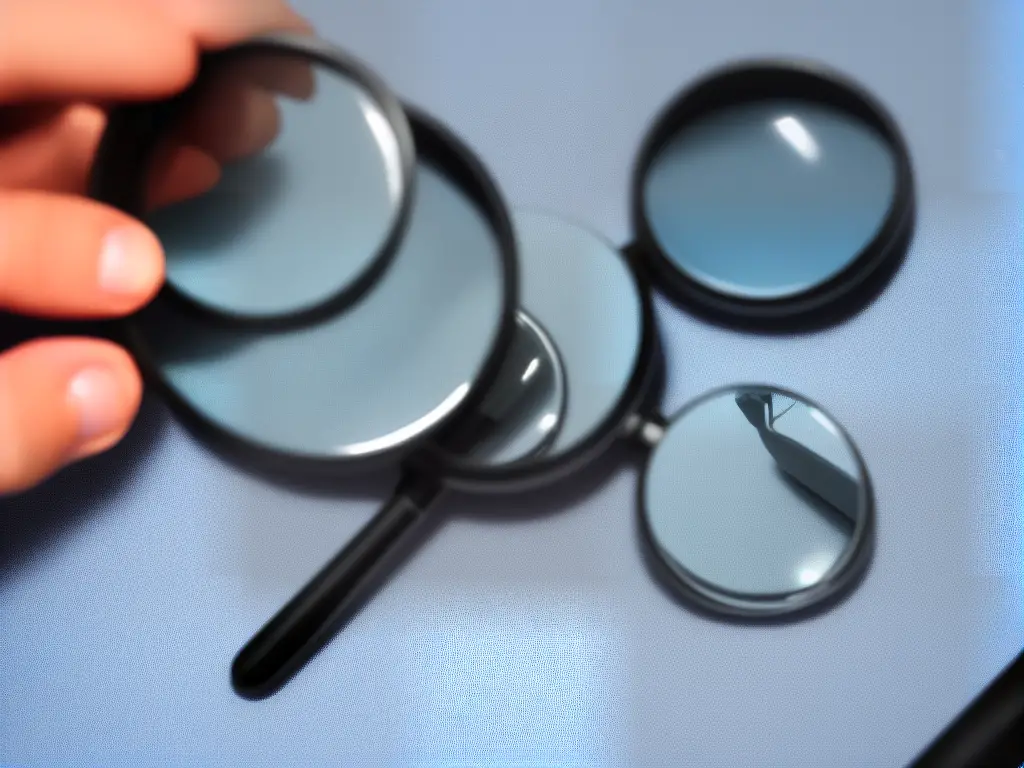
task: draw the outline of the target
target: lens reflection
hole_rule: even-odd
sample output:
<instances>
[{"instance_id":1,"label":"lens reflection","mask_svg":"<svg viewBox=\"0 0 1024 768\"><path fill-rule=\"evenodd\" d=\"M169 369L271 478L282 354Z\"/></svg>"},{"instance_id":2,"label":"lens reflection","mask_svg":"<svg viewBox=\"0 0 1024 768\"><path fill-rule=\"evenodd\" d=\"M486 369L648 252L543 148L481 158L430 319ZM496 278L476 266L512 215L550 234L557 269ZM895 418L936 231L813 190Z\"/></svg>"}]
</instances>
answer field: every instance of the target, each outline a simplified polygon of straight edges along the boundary
<instances>
[{"instance_id":1,"label":"lens reflection","mask_svg":"<svg viewBox=\"0 0 1024 768\"><path fill-rule=\"evenodd\" d=\"M644 481L644 512L655 546L677 576L702 593L749 600L786 595L813 587L835 576L836 566L856 543L869 508L868 490L856 452L843 433L828 416L807 402L771 389L746 388L713 394L689 407L668 426L651 459Z\"/></svg>"},{"instance_id":2,"label":"lens reflection","mask_svg":"<svg viewBox=\"0 0 1024 768\"><path fill-rule=\"evenodd\" d=\"M262 53L234 61L206 74L179 128L184 138L224 163L219 181L203 195L154 211L148 220L166 248L168 280L179 292L208 309L255 318L280 316L310 310L350 289L373 270L398 223L408 180L404 175L398 137L379 106L361 86L338 73L294 56Z\"/></svg>"},{"instance_id":3,"label":"lens reflection","mask_svg":"<svg viewBox=\"0 0 1024 768\"><path fill-rule=\"evenodd\" d=\"M557 437L567 405L564 371L557 350L546 333L532 317L520 309L517 316L516 336L496 381L475 414L467 418L456 433L444 442L445 449L456 454L468 454L470 464L493 466L511 463L543 454Z\"/></svg>"},{"instance_id":4,"label":"lens reflection","mask_svg":"<svg viewBox=\"0 0 1024 768\"><path fill-rule=\"evenodd\" d=\"M735 297L759 300L783 299L814 289L847 268L876 235L894 201L897 163L894 151L871 127L846 113L810 102L771 100L722 108L683 128L656 156L644 181L645 215L661 250L682 272L707 288Z\"/></svg>"}]
</instances>

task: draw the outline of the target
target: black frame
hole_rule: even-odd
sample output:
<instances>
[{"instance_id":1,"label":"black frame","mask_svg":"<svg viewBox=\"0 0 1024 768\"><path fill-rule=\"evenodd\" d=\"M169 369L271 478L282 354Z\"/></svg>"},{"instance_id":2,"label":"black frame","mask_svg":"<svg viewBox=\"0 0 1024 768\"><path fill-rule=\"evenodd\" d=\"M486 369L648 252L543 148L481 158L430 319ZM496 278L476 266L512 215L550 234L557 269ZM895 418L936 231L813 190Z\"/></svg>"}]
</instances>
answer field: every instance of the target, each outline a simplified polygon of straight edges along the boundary
<instances>
[{"instance_id":1,"label":"black frame","mask_svg":"<svg viewBox=\"0 0 1024 768\"><path fill-rule=\"evenodd\" d=\"M630 203L637 250L668 297L684 310L717 324L754 332L805 332L838 324L865 308L885 289L903 262L913 235L915 215L915 192L909 150L893 117L868 91L845 76L814 63L749 60L711 71L672 99L655 120L638 153L634 166ZM864 121L894 150L897 166L893 202L875 237L842 272L813 289L785 298L765 300L744 299L717 292L688 276L663 252L646 218L645 177L662 149L682 129L714 111L731 105L780 98L809 101L841 110Z\"/></svg>"},{"instance_id":2,"label":"black frame","mask_svg":"<svg viewBox=\"0 0 1024 768\"><path fill-rule=\"evenodd\" d=\"M551 368L553 388L558 398L557 423L530 452L515 461L519 463L529 461L543 454L557 437L561 428L567 410L568 398L567 380L561 356L543 325L528 312L521 307L516 311L516 331L518 335L529 335L539 347ZM474 418L480 414L467 414L465 419L461 419L456 429L455 442L471 446L476 445L482 430L484 435L498 423L490 416L482 416L478 422ZM459 446L448 445L449 449L459 451ZM451 437L451 432L446 431L446 438Z\"/></svg>"},{"instance_id":3,"label":"black frame","mask_svg":"<svg viewBox=\"0 0 1024 768\"><path fill-rule=\"evenodd\" d=\"M519 492L543 487L569 476L598 457L623 435L628 420L636 414L646 399L661 353L659 336L653 306L653 288L647 275L632 249L619 249L607 238L584 225L573 222L605 245L622 259L634 281L641 309L641 336L635 366L621 397L601 424L596 427L589 436L571 449L552 458L544 457L497 466L482 466L443 449L445 433L411 463L410 469L418 474L442 477L447 487L464 492L486 494Z\"/></svg>"},{"instance_id":4,"label":"black frame","mask_svg":"<svg viewBox=\"0 0 1024 768\"><path fill-rule=\"evenodd\" d=\"M457 184L477 206L490 225L498 243L502 259L503 281L503 303L500 329L490 354L471 383L469 393L443 420L421 434L397 447L357 457L331 458L295 454L253 441L209 420L195 409L169 385L148 353L145 341L133 323L134 315L123 322L123 338L150 387L160 395L187 429L198 439L227 460L288 484L330 483L339 478L390 467L412 455L445 429L457 427L460 416L475 410L497 377L506 353L514 338L516 313L519 302L519 276L516 241L507 207L499 190L478 158L453 132L438 121L413 107L406 105L405 110L413 133L419 161L433 166Z\"/></svg>"},{"instance_id":5,"label":"black frame","mask_svg":"<svg viewBox=\"0 0 1024 768\"><path fill-rule=\"evenodd\" d=\"M89 193L94 199L114 206L137 218L144 219L145 185L152 153L205 88L209 77L223 67L250 56L266 55L305 60L311 64L331 71L356 84L374 101L387 120L397 140L403 180L403 191L391 232L369 264L356 279L325 300L304 309L280 314L244 314L209 305L180 290L168 279L160 293L161 300L174 302L180 309L208 321L229 325L270 329L295 327L316 322L342 311L359 300L386 271L402 242L410 220L415 190L416 145L413 130L401 103L377 74L346 52L319 38L295 33L276 33L253 38L226 49L202 53L197 76L186 90L164 101L122 105L111 111L106 129L98 147L90 181Z\"/></svg>"},{"instance_id":6,"label":"black frame","mask_svg":"<svg viewBox=\"0 0 1024 768\"><path fill-rule=\"evenodd\" d=\"M957 717L907 768L1020 768L1024 763L1024 652L1021 652Z\"/></svg>"},{"instance_id":7,"label":"black frame","mask_svg":"<svg viewBox=\"0 0 1024 768\"><path fill-rule=\"evenodd\" d=\"M821 411L835 426L853 454L859 469L863 504L848 545L841 556L820 581L809 587L778 595L760 596L730 593L691 574L661 548L651 526L648 507L645 503L649 464L643 467L637 484L636 497L641 545L647 564L658 582L704 614L718 618L745 621L800 620L828 609L850 594L866 574L874 556L876 525L876 506L873 485L865 462L850 434L819 404L791 390L768 384L740 384L715 388L690 401L668 418L656 417L650 421L660 430L665 430L692 410L714 398L748 392L755 394L768 392L788 397ZM647 443L656 451L657 441Z\"/></svg>"}]
</instances>

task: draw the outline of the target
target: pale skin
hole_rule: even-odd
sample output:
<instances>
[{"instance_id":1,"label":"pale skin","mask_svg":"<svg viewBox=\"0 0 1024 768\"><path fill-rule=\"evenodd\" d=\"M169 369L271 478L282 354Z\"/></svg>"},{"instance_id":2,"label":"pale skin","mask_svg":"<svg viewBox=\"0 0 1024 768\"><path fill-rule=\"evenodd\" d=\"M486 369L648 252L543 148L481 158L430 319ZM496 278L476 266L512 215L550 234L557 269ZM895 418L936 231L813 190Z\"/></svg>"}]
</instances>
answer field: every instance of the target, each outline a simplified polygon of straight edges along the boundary
<instances>
[{"instance_id":1,"label":"pale skin","mask_svg":"<svg viewBox=\"0 0 1024 768\"><path fill-rule=\"evenodd\" d=\"M280 0L0 0L0 310L26 315L62 318L113 318L132 313L154 298L164 281L164 255L158 240L143 224L118 211L87 199L84 195L92 157L105 123L104 106L119 101L160 98L180 91L193 80L200 50L222 47L256 34L276 30L309 31L309 24ZM33 340L0 354L0 497L25 491L72 463L105 451L122 439L136 417L144 386L128 352L104 340L68 337ZM222 163L260 149L276 136L278 115L272 95L261 87L227 89L210 100L210 109L171 141L153 169L150 201L156 206L202 193L216 183ZM279 91L281 84L260 84Z\"/></svg>"}]
</instances>

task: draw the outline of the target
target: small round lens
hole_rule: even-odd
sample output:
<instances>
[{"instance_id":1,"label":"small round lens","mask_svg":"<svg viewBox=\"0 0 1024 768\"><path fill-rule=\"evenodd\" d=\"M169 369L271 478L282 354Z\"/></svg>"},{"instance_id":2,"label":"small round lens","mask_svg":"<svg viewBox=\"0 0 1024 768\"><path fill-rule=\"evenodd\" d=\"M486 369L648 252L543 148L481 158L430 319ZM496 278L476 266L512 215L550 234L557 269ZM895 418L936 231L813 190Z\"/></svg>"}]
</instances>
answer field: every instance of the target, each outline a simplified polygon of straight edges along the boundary
<instances>
[{"instance_id":1,"label":"small round lens","mask_svg":"<svg viewBox=\"0 0 1024 768\"><path fill-rule=\"evenodd\" d=\"M748 62L722 69L703 78L672 101L655 121L640 150L633 178L632 213L637 234L632 253L647 263L659 289L688 310L713 321L760 332L804 331L836 324L861 310L880 294L902 263L913 235L915 203L910 155L897 127L882 105L856 84L818 65Z\"/></svg>"},{"instance_id":2,"label":"small round lens","mask_svg":"<svg viewBox=\"0 0 1024 768\"><path fill-rule=\"evenodd\" d=\"M804 293L835 277L850 265L877 234L893 202L896 173L895 154L883 138L867 124L836 109L807 102L784 100L740 105L715 111L680 131L655 158L646 181L646 217L663 252L682 272L711 290L745 299L772 300Z\"/></svg>"},{"instance_id":3,"label":"small round lens","mask_svg":"<svg viewBox=\"0 0 1024 768\"><path fill-rule=\"evenodd\" d=\"M155 231L165 248L168 291L194 309L234 322L274 323L351 306L387 268L407 224L413 181L414 152L408 122L396 98L362 66L311 40L291 47L253 42L204 58L197 80L185 94L170 101L115 109L97 170L96 195L107 202L126 203Z\"/></svg>"},{"instance_id":4,"label":"small round lens","mask_svg":"<svg viewBox=\"0 0 1024 768\"><path fill-rule=\"evenodd\" d=\"M657 555L679 585L706 605L733 613L756 615L786 613L831 595L863 565L872 514L872 500L866 472L850 439L824 411L793 394L770 388L737 388L714 393L687 407L668 425L651 458L643 481L642 500L645 525Z\"/></svg>"},{"instance_id":5,"label":"small round lens","mask_svg":"<svg viewBox=\"0 0 1024 768\"><path fill-rule=\"evenodd\" d=\"M310 460L360 464L405 453L454 415L505 349L516 305L514 247L500 198L465 149L438 126L417 117L413 127L421 150L416 180L418 192L409 228L390 268L362 301L319 322L275 330L224 325L182 310L178 303L160 298L131 321L133 350L187 417L215 435L218 443L252 455L254 449L302 472ZM301 243L304 234L295 228L294 239Z\"/></svg>"}]
</instances>

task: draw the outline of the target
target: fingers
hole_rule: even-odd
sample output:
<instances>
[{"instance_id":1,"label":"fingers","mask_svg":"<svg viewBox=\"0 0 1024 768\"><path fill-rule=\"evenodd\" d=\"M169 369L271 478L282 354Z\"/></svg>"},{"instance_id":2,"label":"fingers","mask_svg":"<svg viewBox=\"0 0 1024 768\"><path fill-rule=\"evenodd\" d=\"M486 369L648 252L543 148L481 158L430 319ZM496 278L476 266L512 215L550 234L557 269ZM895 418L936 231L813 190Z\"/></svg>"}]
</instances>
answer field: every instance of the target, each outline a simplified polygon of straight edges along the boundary
<instances>
[{"instance_id":1,"label":"fingers","mask_svg":"<svg viewBox=\"0 0 1024 768\"><path fill-rule=\"evenodd\" d=\"M282 0L143 0L143 4L158 9L179 26L189 31L203 49L221 48L249 37L273 31L311 32L311 24Z\"/></svg>"},{"instance_id":2,"label":"fingers","mask_svg":"<svg viewBox=\"0 0 1024 768\"><path fill-rule=\"evenodd\" d=\"M141 307L156 294L164 278L163 251L155 236L127 215L90 200L41 192L0 190L0 307L18 313L65 317L90 318L125 315Z\"/></svg>"},{"instance_id":3,"label":"fingers","mask_svg":"<svg viewBox=\"0 0 1024 768\"><path fill-rule=\"evenodd\" d=\"M261 54L245 57L218 71L204 82L196 99L167 142L170 147L183 144L201 151L222 163L228 163L257 154L269 147L280 133L282 117L277 97L282 96L300 100L311 99L315 91L313 67L305 60L278 54Z\"/></svg>"},{"instance_id":4,"label":"fingers","mask_svg":"<svg viewBox=\"0 0 1024 768\"><path fill-rule=\"evenodd\" d=\"M316 85L313 67L307 60L280 55L255 57L244 63L245 77L251 84L264 90L298 100L307 101L313 97Z\"/></svg>"},{"instance_id":5,"label":"fingers","mask_svg":"<svg viewBox=\"0 0 1024 768\"><path fill-rule=\"evenodd\" d=\"M31 0L23 2L0 2L0 103L68 99L119 99L152 98L170 95L184 88L194 77L198 53L195 40L186 27L169 23L167 15L147 2L132 0Z\"/></svg>"},{"instance_id":6,"label":"fingers","mask_svg":"<svg viewBox=\"0 0 1024 768\"><path fill-rule=\"evenodd\" d=\"M32 55L4 49L5 31L15 29L15 23L37 30L40 18L56 7L88 8L93 30L99 28L98 19L114 18L120 39L128 27L146 26L154 16L164 31L181 28L194 46L220 47L272 29L310 31L309 24L280 0L47 0L9 4L0 2L0 104L7 94L27 93L37 98L84 88L88 98L161 98L166 94L137 71L137 59L152 65L155 56L132 49L120 60L108 30L87 35L76 32L76 43L91 48L110 48L84 69L59 57L37 54L38 40L58 38L57 48L63 45L64 23L49 35L19 30L20 40L33 40ZM275 60L247 60L244 72L219 78L202 96L197 110L183 124L179 135L162 147L152 169L151 200L166 204L208 190L220 175L213 165L254 154L269 145L279 132L280 118L274 94L308 100L315 90L312 68L303 61ZM92 158L105 125L105 114L96 107L80 104L68 109L27 109L0 121L0 186L81 194L86 190ZM181 90L193 75L180 73L164 84L171 90ZM129 36L133 41L152 37L151 31ZM176 169L173 180L163 176L172 165ZM50 15L45 20L48 30L54 26ZM55 15L74 25L77 19Z\"/></svg>"},{"instance_id":7,"label":"fingers","mask_svg":"<svg viewBox=\"0 0 1024 768\"><path fill-rule=\"evenodd\" d=\"M270 145L279 133L281 124L280 110L273 94L246 81L241 77L219 78L201 93L194 108L183 119L178 129L170 140L199 148L222 162L229 162L255 154Z\"/></svg>"},{"instance_id":8,"label":"fingers","mask_svg":"<svg viewBox=\"0 0 1024 768\"><path fill-rule=\"evenodd\" d=\"M5 135L0 133L0 188L21 188L80 194L84 192L96 147L106 123L106 117L99 108L89 105L76 105L72 107L38 108L32 111L38 117L34 123L23 122L23 130Z\"/></svg>"},{"instance_id":9,"label":"fingers","mask_svg":"<svg viewBox=\"0 0 1024 768\"><path fill-rule=\"evenodd\" d=\"M26 343L0 355L0 496L25 490L40 482L67 464L106 450L120 440L130 427L141 402L142 386L137 369L128 354L112 343L91 339L53 338Z\"/></svg>"},{"instance_id":10,"label":"fingers","mask_svg":"<svg viewBox=\"0 0 1024 768\"><path fill-rule=\"evenodd\" d=\"M181 145L175 142L170 142L159 149L154 159L147 184L146 201L147 212L200 196L213 188L221 177L221 167L219 162L209 154L195 147Z\"/></svg>"}]
</instances>

